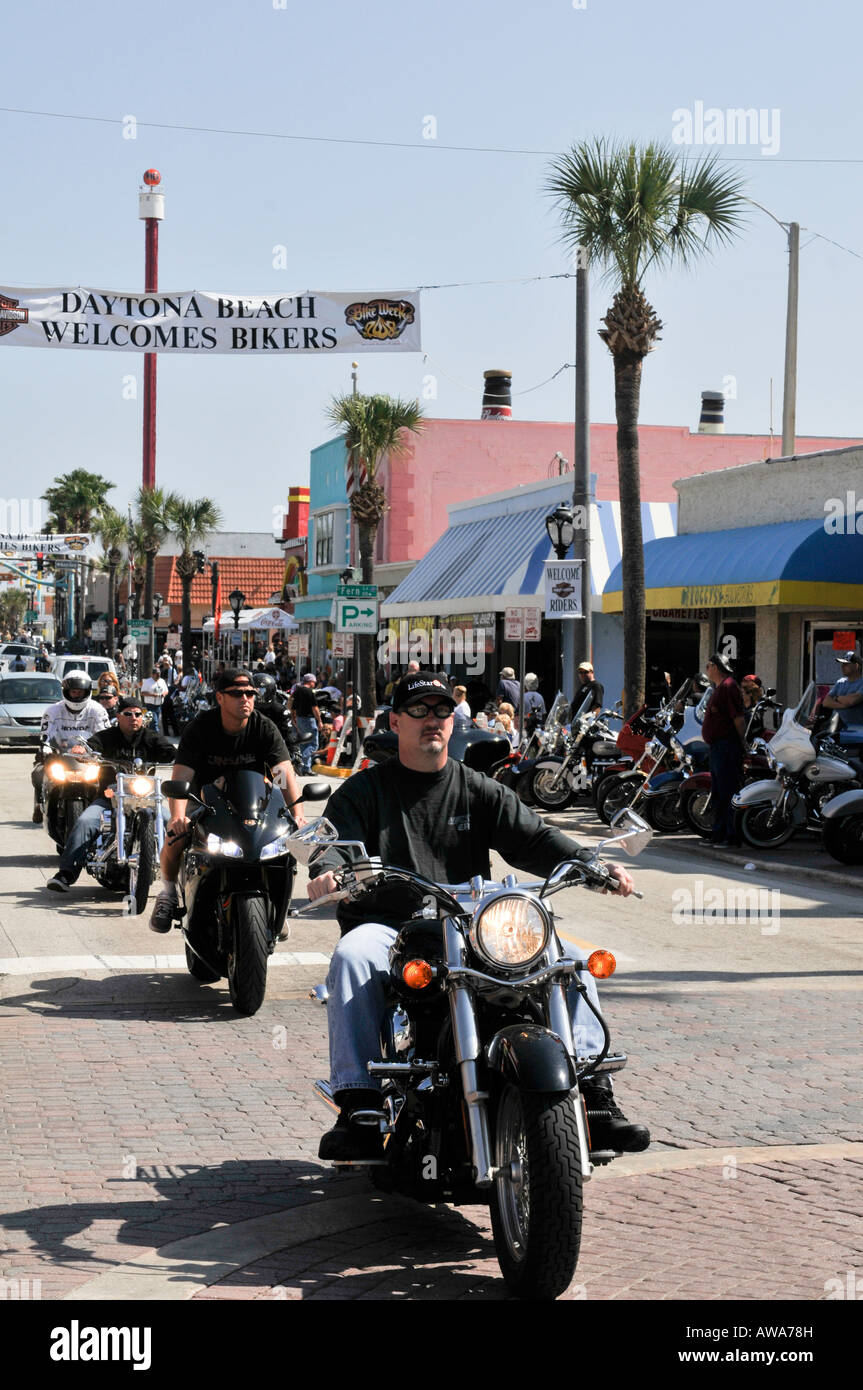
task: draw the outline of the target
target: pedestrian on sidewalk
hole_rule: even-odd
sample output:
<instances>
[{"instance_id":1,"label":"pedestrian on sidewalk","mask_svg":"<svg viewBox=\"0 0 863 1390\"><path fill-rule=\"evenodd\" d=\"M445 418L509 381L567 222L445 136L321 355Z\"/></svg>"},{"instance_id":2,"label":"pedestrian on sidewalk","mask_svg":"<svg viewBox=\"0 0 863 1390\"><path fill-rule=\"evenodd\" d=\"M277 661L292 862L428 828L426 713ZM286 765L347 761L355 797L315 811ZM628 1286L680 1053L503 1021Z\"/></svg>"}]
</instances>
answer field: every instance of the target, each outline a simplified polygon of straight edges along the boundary
<instances>
[{"instance_id":1,"label":"pedestrian on sidewalk","mask_svg":"<svg viewBox=\"0 0 863 1390\"><path fill-rule=\"evenodd\" d=\"M706 707L701 735L710 749L711 802L715 813L711 842L717 845L741 845L735 829L735 814L731 799L743 784L743 764L745 748L745 723L744 704L740 687L721 655L715 652L706 665L706 674L714 689Z\"/></svg>"}]
</instances>

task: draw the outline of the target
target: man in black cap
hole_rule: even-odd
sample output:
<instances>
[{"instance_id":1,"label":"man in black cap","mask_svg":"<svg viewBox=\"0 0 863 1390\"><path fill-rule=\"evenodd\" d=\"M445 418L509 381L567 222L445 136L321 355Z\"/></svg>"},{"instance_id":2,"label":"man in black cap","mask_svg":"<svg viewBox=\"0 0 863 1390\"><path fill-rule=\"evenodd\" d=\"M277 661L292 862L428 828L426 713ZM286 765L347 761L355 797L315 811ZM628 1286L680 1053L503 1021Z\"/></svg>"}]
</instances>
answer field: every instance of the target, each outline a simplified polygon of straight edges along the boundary
<instances>
[{"instance_id":1,"label":"man in black cap","mask_svg":"<svg viewBox=\"0 0 863 1390\"><path fill-rule=\"evenodd\" d=\"M360 841L385 864L407 868L435 882L465 882L475 875L491 877L489 852L496 849L513 867L545 876L564 859L591 857L591 852L544 823L510 789L447 757L455 702L446 676L423 670L404 676L394 689L390 722L398 738L398 757L354 775L331 796L325 812L343 839ZM332 1085L341 1114L335 1128L323 1137L318 1156L335 1161L359 1161L379 1156L381 1138L378 1132L350 1125L353 1110L380 1108L380 1092L371 1088L366 1063L379 1057L379 1032L389 971L387 955L401 924L423 907L422 894L410 885L383 886L354 904L340 903L337 914L343 937L332 957L329 979L328 1019ZM588 1107L608 1116L590 1123L594 1145L634 1151L649 1146L647 1128L629 1123L614 1103L609 1076L600 1076L584 1084ZM603 1036L594 1016L574 989L570 994L575 1041L581 1056L600 1051ZM349 851L330 850L313 867L308 896L312 901L337 889L334 871L352 861ZM632 893L633 881L625 869L612 865L622 896ZM593 1002L597 1002L593 977L582 975Z\"/></svg>"},{"instance_id":2,"label":"man in black cap","mask_svg":"<svg viewBox=\"0 0 863 1390\"><path fill-rule=\"evenodd\" d=\"M214 782L230 769L243 769L271 776L281 788L298 824L306 823L299 800L300 793L287 747L273 722L255 710L256 691L248 671L229 667L217 675L215 683L217 707L203 711L192 719L183 732L177 750L171 779L192 783L192 790L198 795L203 786ZM177 905L176 885L184 844L182 834L187 829L186 800L171 799L170 820L161 858L162 882L149 923L151 930L162 934L171 930Z\"/></svg>"},{"instance_id":3,"label":"man in black cap","mask_svg":"<svg viewBox=\"0 0 863 1390\"><path fill-rule=\"evenodd\" d=\"M822 708L840 711L843 727L838 738L842 745L863 743L863 680L861 676L861 659L854 648L839 653L836 658L840 665L841 676L822 701Z\"/></svg>"},{"instance_id":4,"label":"man in black cap","mask_svg":"<svg viewBox=\"0 0 863 1390\"><path fill-rule=\"evenodd\" d=\"M117 724L90 735L87 740L87 747L105 758L131 768L135 759L140 758L144 764L173 764L175 753L174 745L154 729L143 727L144 706L140 699L131 696L121 698L117 704ZM80 815L66 841L57 874L45 885L53 891L66 893L79 876L86 858L88 846L99 834L102 810L111 809L111 802L105 794L105 789L116 781L116 773L111 769L100 794Z\"/></svg>"}]
</instances>

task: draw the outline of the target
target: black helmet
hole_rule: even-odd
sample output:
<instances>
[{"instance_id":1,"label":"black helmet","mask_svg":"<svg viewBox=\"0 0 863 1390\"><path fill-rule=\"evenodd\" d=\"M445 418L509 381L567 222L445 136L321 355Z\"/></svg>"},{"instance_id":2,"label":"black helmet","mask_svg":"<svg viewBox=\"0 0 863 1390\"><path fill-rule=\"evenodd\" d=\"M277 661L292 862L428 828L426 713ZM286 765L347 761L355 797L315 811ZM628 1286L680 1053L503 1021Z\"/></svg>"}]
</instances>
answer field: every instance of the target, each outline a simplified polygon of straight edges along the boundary
<instances>
[{"instance_id":1,"label":"black helmet","mask_svg":"<svg viewBox=\"0 0 863 1390\"><path fill-rule=\"evenodd\" d=\"M254 672L251 677L253 685L258 693L257 698L257 705L275 703L277 691L277 685L274 677L264 672Z\"/></svg>"},{"instance_id":2,"label":"black helmet","mask_svg":"<svg viewBox=\"0 0 863 1390\"><path fill-rule=\"evenodd\" d=\"M90 699L92 690L92 681L90 677L85 671L76 669L70 672L63 681L61 688L64 701L67 707L73 712L78 713Z\"/></svg>"}]
</instances>

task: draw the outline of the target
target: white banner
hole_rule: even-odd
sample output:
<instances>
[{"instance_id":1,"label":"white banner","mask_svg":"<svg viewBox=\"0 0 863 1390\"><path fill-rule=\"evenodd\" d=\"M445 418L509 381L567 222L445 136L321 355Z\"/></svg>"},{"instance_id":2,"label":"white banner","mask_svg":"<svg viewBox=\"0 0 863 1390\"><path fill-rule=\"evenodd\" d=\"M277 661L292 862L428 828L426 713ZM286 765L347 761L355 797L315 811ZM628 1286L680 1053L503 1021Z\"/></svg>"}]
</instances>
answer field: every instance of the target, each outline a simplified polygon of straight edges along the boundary
<instances>
[{"instance_id":1,"label":"white banner","mask_svg":"<svg viewBox=\"0 0 863 1390\"><path fill-rule=\"evenodd\" d=\"M80 288L0 288L0 345L170 353L303 353L414 352L421 351L419 293L415 291L348 294L309 291L297 294L242 295L195 291L172 293L126 293Z\"/></svg>"},{"instance_id":2,"label":"white banner","mask_svg":"<svg viewBox=\"0 0 863 1390\"><path fill-rule=\"evenodd\" d=\"M69 533L57 535L40 535L18 536L11 534L0 534L0 556L7 559L33 559L39 553L48 556L67 556L80 555L88 551L93 545L94 539L90 533Z\"/></svg>"},{"instance_id":3,"label":"white banner","mask_svg":"<svg viewBox=\"0 0 863 1390\"><path fill-rule=\"evenodd\" d=\"M545 605L544 616L548 618L573 618L582 616L581 597L581 561L555 561L545 562Z\"/></svg>"}]
</instances>

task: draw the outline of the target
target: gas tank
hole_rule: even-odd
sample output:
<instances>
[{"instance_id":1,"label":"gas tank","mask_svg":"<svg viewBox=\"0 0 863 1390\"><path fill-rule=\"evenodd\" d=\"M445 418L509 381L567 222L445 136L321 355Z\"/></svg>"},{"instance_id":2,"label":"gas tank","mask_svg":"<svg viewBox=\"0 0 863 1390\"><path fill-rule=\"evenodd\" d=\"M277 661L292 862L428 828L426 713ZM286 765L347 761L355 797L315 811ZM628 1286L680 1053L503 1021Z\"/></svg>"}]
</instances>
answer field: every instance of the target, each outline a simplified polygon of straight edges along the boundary
<instances>
[{"instance_id":1,"label":"gas tank","mask_svg":"<svg viewBox=\"0 0 863 1390\"><path fill-rule=\"evenodd\" d=\"M816 783L854 780L857 775L855 769L843 761L827 756L820 756L805 769L805 776L810 780Z\"/></svg>"},{"instance_id":2,"label":"gas tank","mask_svg":"<svg viewBox=\"0 0 863 1390\"><path fill-rule=\"evenodd\" d=\"M599 739L592 746L592 751L595 757L608 757L612 758L616 757L619 751L616 741L608 739Z\"/></svg>"}]
</instances>

